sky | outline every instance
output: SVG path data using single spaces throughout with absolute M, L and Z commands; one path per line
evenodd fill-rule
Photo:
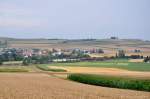
M 0 0 L 0 37 L 26 38 L 51 38 L 74 39 L 88 39 L 95 38 L 99 39 L 108 38 L 111 36 L 116 36 L 120 38 L 130 38 L 139 39 L 150 40 L 150 0 Z

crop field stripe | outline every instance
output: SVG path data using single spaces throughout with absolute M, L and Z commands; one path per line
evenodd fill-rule
M 132 71 L 150 71 L 150 64 L 148 63 L 136 63 L 124 61 L 125 62 L 121 61 L 117 61 L 117 60 L 115 61 L 111 61 L 97 62 L 82 62 L 68 63 L 59 63 L 45 64 L 48 66 L 71 66 L 86 67 L 100 67 L 111 68 L 115 68 L 124 69 Z
M 116 88 L 129 89 L 138 90 L 145 91 L 149 91 L 150 93 L 150 80 L 139 79 L 127 78 L 116 77 L 110 76 L 95 75 L 89 74 L 70 74 L 68 77 L 68 79 L 79 82 L 87 84 L 95 85 L 100 86 L 109 87 Z
M 62 69 L 53 69 L 49 68 L 46 66 L 41 65 L 37 65 L 36 67 L 41 70 L 46 71 L 59 72 L 66 72 L 66 70 Z

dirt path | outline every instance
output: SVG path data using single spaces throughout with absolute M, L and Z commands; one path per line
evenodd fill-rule
M 108 88 L 96 86 L 88 85 L 74 82 L 57 78 L 50 76 L 46 74 L 36 73 L 0 73 L 0 99 L 150 99 L 150 93 L 148 92 L 137 91 L 118 89 L 112 88 Z

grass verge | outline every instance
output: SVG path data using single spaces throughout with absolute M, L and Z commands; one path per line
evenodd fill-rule
M 46 71 L 61 72 L 68 72 L 66 70 L 62 69 L 52 69 L 46 66 L 41 65 L 37 65 L 36 67 L 41 70 Z
M 2 68 L 1 70 L 0 68 L 0 72 L 29 72 L 29 71 L 24 69 L 20 69 L 14 68 L 15 69 L 11 68 Z
M 76 81 L 82 83 L 94 85 L 108 87 L 114 88 L 129 89 L 136 90 L 145 91 L 149 91 L 150 93 L 150 80 L 139 79 L 127 78 L 116 77 L 104 76 L 99 75 L 87 74 L 70 74 L 67 78 L 71 80 Z

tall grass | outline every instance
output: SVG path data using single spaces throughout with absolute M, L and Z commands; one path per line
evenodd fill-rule
M 129 78 L 112 77 L 108 76 L 92 75 L 93 74 L 72 74 L 68 76 L 68 79 L 79 82 L 87 84 L 95 85 L 99 86 L 110 87 L 115 88 L 130 89 L 137 90 L 146 91 L 150 91 L 150 80 L 137 79 Z

